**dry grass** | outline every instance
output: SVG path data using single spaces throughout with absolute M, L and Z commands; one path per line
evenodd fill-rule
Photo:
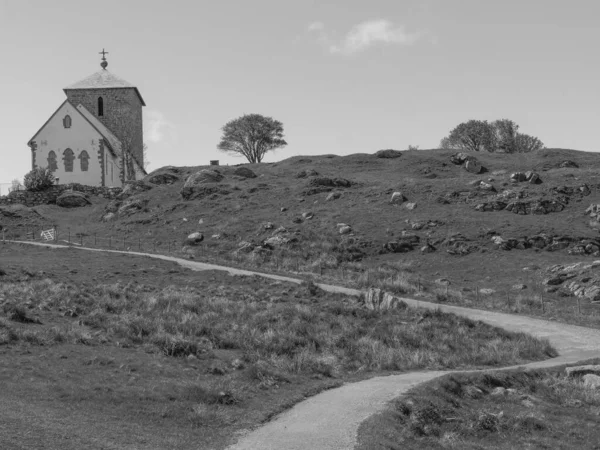
M 454 374 L 426 383 L 391 403 L 386 411 L 366 421 L 359 431 L 360 443 L 357 449 L 478 449 L 548 448 L 573 448 L 590 449 L 597 448 L 600 437 L 600 431 L 597 426 L 600 413 L 600 390 L 585 387 L 579 378 L 567 378 L 563 367 L 547 370 L 493 372 L 473 374 Z

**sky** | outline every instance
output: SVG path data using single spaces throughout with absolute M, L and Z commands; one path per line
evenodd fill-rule
M 333 0 L 227 0 L 151 0 L 55 1 L 0 0 L 0 184 L 22 177 L 32 167 L 28 141 L 66 98 L 62 88 L 101 69 L 99 50 L 107 49 L 108 70 L 137 86 L 147 105 L 144 109 L 145 138 L 151 170 L 167 165 L 203 165 L 216 158 L 223 164 L 239 164 L 245 161 L 217 150 L 223 124 L 244 114 L 257 113 L 282 121 L 288 146 L 270 153 L 264 161 L 277 161 L 295 155 L 371 153 L 380 149 L 435 148 L 454 126 L 469 119 L 492 120 L 509 117 L 521 126 L 519 131 L 539 137 L 547 146 L 600 152 L 600 59 L 598 55 L 600 2 L 593 0 Z

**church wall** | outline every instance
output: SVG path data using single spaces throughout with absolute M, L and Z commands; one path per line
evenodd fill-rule
M 59 178 L 59 184 L 78 183 L 93 186 L 102 186 L 102 165 L 98 158 L 101 136 L 74 107 L 66 102 L 63 106 L 35 137 L 32 147 L 34 166 L 50 167 L 49 155 L 52 150 L 56 156 L 56 168 L 53 175 Z M 64 158 L 66 149 L 72 150 L 72 172 L 66 171 Z M 72 119 L 70 128 L 65 128 L 63 121 L 67 114 Z M 109 186 L 121 186 L 117 178 L 117 184 L 105 184 Z M 85 159 L 87 159 L 87 171 L 82 170 L 85 166 Z M 103 154 L 111 155 L 107 148 Z
M 65 90 L 68 100 L 76 106 L 81 104 L 97 118 L 123 143 L 130 141 L 132 145 L 132 152 L 139 163 L 143 166 L 143 127 L 142 104 L 134 88 L 108 88 L 106 89 L 83 89 Z M 103 97 L 103 106 L 104 112 L 103 116 L 98 116 L 98 97 Z

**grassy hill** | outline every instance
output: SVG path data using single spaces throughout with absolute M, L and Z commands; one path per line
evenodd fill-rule
M 483 289 L 506 292 L 516 284 L 526 285 L 530 292 L 544 279 L 544 272 L 522 270 L 599 259 L 594 244 L 600 245 L 597 222 L 584 212 L 591 204 L 600 203 L 600 154 L 562 149 L 549 149 L 529 154 L 475 153 L 485 172 L 476 175 L 451 162 L 454 151 L 440 150 L 403 151 L 398 158 L 380 158 L 373 154 L 298 156 L 270 164 L 219 166 L 222 181 L 202 184 L 189 201 L 180 194 L 186 178 L 199 171 L 216 167 L 165 167 L 152 172 L 145 180 L 130 186 L 120 202 L 91 197 L 92 206 L 70 210 L 51 205 L 33 208 L 40 216 L 37 223 L 57 224 L 64 238 L 67 228 L 73 237 L 83 235 L 89 243 L 92 236 L 108 238 L 117 246 L 125 239 L 128 247 L 148 249 L 157 243 L 160 248 L 195 258 L 225 257 L 240 265 L 272 270 L 297 271 L 344 279 L 363 285 L 379 281 L 400 292 L 418 293 L 420 286 L 430 283 L 429 292 L 435 293 L 435 279 L 451 286 L 437 293 L 439 299 L 452 301 Z M 511 173 L 537 171 L 542 183 L 511 182 Z M 198 231 L 206 237 L 201 246 L 184 246 L 186 236 Z M 481 211 L 499 204 L 503 206 L 517 202 L 514 210 Z M 406 200 L 400 204 L 391 203 L 392 194 L 399 191 Z M 240 166 L 252 170 L 256 178 L 240 176 Z M 351 233 L 340 234 L 340 224 L 350 225 Z M 156 180 L 173 184 L 154 184 Z

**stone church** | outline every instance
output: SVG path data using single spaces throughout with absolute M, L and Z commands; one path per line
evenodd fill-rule
M 102 51 L 101 70 L 63 89 L 67 98 L 28 143 L 32 156 L 32 167 L 47 167 L 53 170 L 58 184 L 78 183 L 93 186 L 122 186 L 124 181 L 141 178 L 145 175 L 144 164 L 142 108 L 146 104 L 135 86 L 111 73 L 107 69 L 106 52 Z

